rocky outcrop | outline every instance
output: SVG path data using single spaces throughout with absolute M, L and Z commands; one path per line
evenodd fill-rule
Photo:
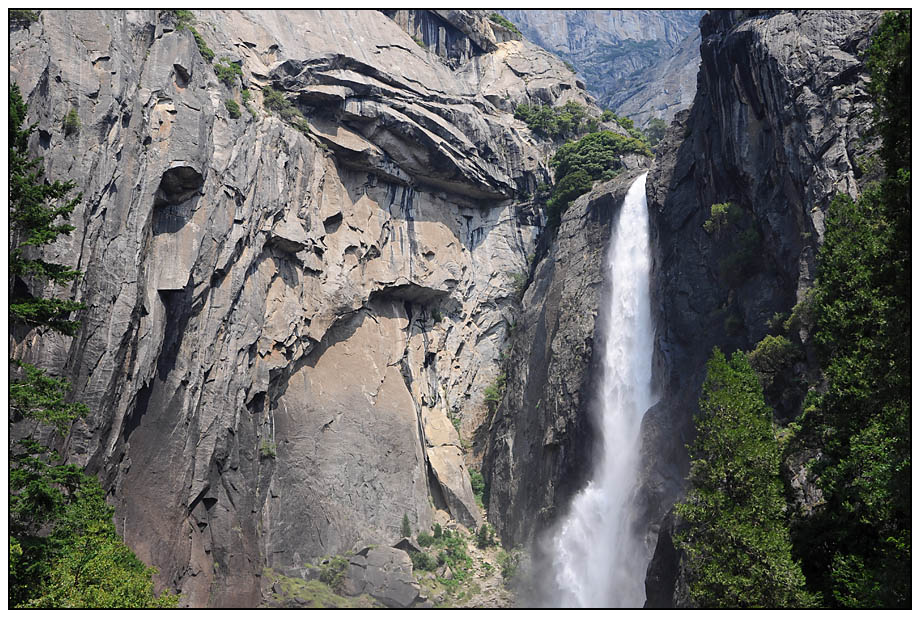
M 655 542 L 659 522 L 681 492 L 688 459 L 682 445 L 692 440 L 692 421 L 711 348 L 750 350 L 768 331 L 767 321 L 776 313 L 788 313 L 814 280 L 816 251 L 824 234 L 824 212 L 838 192 L 856 196 L 866 178 L 858 162 L 875 147 L 867 138 L 872 106 L 866 93 L 867 75 L 859 57 L 880 15 L 874 11 L 796 11 L 790 12 L 716 11 L 701 20 L 702 61 L 693 109 L 678 116 L 662 146 L 647 183 L 654 253 L 654 307 L 658 314 L 657 354 L 662 401 L 646 415 L 643 425 L 643 496 L 650 544 Z M 723 227 L 703 224 L 712 216 L 711 205 L 733 203 L 733 223 Z M 648 573 L 675 572 L 654 561 Z M 660 600 L 670 595 L 657 591 L 654 597 Z
M 388 607 L 405 608 L 412 606 L 419 597 L 420 586 L 412 574 L 412 563 L 407 553 L 399 549 L 386 547 L 378 548 L 369 547 L 361 550 L 349 558 L 349 563 L 346 570 L 343 591 L 350 596 L 369 595 L 380 601 Z
M 48 256 L 85 272 L 71 290 L 87 307 L 76 339 L 31 333 L 13 342 L 14 353 L 68 377 L 92 413 L 73 427 L 67 457 L 100 475 L 115 507 L 117 530 L 143 560 L 159 568 L 158 586 L 179 590 L 186 606 L 256 606 L 262 568 L 295 569 L 311 558 L 396 540 L 404 514 L 414 530 L 427 528 L 439 508 L 468 527 L 480 523 L 460 438 L 452 420 L 469 436 L 485 415 L 482 391 L 493 379 L 516 301 L 514 274 L 525 269 L 541 226 L 540 214 L 525 196 L 549 178 L 547 147 L 510 114 L 519 102 L 591 101 L 560 61 L 527 42 L 495 35 L 481 11 L 439 11 L 428 16 L 438 37 L 417 45 L 399 22 L 377 11 L 195 11 L 197 39 L 167 11 L 42 11 L 39 22 L 11 31 L 10 79 L 21 87 L 37 128 L 32 145 L 52 179 L 76 178 L 84 199 L 70 220 L 77 229 L 50 249 Z M 219 78 L 199 49 L 212 48 L 216 63 L 240 68 Z M 76 109 L 82 130 L 66 135 L 60 120 Z M 239 101 L 243 116 L 231 117 L 225 101 Z
M 603 106 L 630 117 L 640 126 L 644 126 L 651 117 L 657 117 L 669 122 L 677 111 L 687 108 L 692 102 L 696 86 L 696 67 L 699 62 L 699 21 L 703 10 L 503 10 L 503 14 L 518 26 L 529 39 L 570 62 Z
M 485 464 L 489 488 L 489 517 L 497 527 L 506 546 L 528 546 L 537 533 L 556 518 L 584 483 L 592 460 L 593 421 L 587 407 L 594 393 L 591 388 L 598 308 L 605 290 L 603 253 L 610 237 L 611 225 L 629 187 L 649 162 L 638 156 L 618 178 L 598 184 L 591 192 L 577 199 L 564 214 L 558 233 L 545 255 L 536 264 L 526 290 L 506 360 L 507 390 L 489 426 L 490 442 Z

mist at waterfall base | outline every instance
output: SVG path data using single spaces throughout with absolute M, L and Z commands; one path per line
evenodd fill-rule
M 642 174 L 630 187 L 614 223 L 606 258 L 605 275 L 609 289 L 598 320 L 601 366 L 593 408 L 600 446 L 590 483 L 573 498 L 566 514 L 540 539 L 539 564 L 532 565 L 542 581 L 542 604 L 559 607 L 642 607 L 645 600 L 644 580 L 651 553 L 645 546 L 644 535 L 636 529 L 634 502 L 637 474 L 640 425 L 645 412 L 656 402 L 652 390 L 652 357 L 654 330 L 651 317 L 649 290 L 650 261 L 648 219 L 645 185 L 647 174 Z

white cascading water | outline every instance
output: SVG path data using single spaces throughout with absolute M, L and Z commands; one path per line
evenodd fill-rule
M 597 395 L 599 422 L 602 434 L 602 455 L 586 488 L 576 495 L 554 539 L 555 583 L 561 595 L 556 604 L 563 607 L 641 607 L 645 601 L 644 581 L 649 558 L 641 539 L 631 532 L 632 498 L 636 482 L 640 426 L 643 415 L 654 402 L 651 385 L 652 353 L 654 332 L 650 313 L 649 284 L 650 261 L 647 205 L 645 189 L 646 174 L 642 174 L 629 188 L 615 225 L 606 258 L 606 269 L 611 291 L 604 328 L 603 373 Z

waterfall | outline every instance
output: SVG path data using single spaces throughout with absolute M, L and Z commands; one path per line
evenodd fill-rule
M 603 452 L 593 471 L 591 481 L 574 499 L 553 540 L 555 581 L 559 594 L 555 604 L 565 607 L 641 607 L 645 599 L 644 582 L 649 556 L 640 537 L 631 526 L 633 495 L 636 483 L 640 424 L 645 411 L 654 403 L 651 386 L 652 349 L 654 332 L 650 313 L 649 286 L 650 261 L 647 206 L 645 188 L 646 174 L 642 174 L 630 187 L 615 223 L 606 257 L 606 272 L 611 288 L 605 319 L 601 321 L 603 349 L 603 370 L 596 399 Z

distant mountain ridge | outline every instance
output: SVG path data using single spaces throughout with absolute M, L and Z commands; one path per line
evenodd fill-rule
M 631 117 L 641 126 L 655 116 L 669 122 L 675 113 L 690 106 L 696 89 L 696 75 L 699 62 L 699 19 L 706 12 L 701 10 L 506 10 L 501 13 L 516 24 L 528 39 L 571 63 L 584 79 L 588 89 L 598 100 L 599 104 Z

